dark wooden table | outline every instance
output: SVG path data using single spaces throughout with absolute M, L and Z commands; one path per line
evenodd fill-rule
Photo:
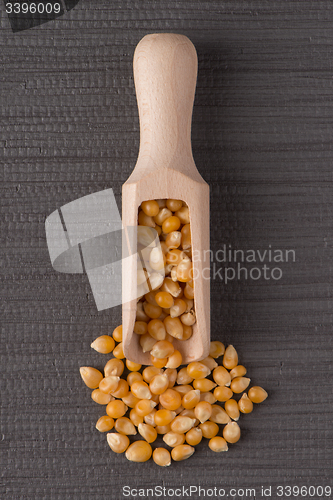
M 122 499 L 125 484 L 131 488 L 196 486 L 224 488 L 231 498 L 230 488 L 256 488 L 256 498 L 262 498 L 261 487 L 272 487 L 272 498 L 287 498 L 288 489 L 279 497 L 277 486 L 332 486 L 332 221 L 333 19 L 331 2 L 325 1 L 141 1 L 82 1 L 72 10 L 56 20 L 30 30 L 12 33 L 2 3 L 0 7 L 1 115 L 1 358 L 1 467 L 3 499 L 90 499 Z M 269 261 L 243 264 L 249 274 L 253 267 L 279 267 L 281 279 L 245 279 L 245 273 L 225 284 L 224 271 L 238 263 L 215 262 L 215 277 L 212 269 L 212 337 L 234 345 L 253 382 L 266 388 L 270 398 L 249 415 L 241 417 L 242 439 L 225 454 L 213 454 L 203 442 L 191 459 L 163 470 L 152 463 L 135 464 L 111 452 L 104 437 L 93 428 L 104 411 L 92 402 L 89 390 L 83 386 L 78 370 L 81 365 L 103 366 L 106 358 L 89 348 L 94 337 L 111 332 L 121 321 L 121 308 L 97 312 L 86 275 L 62 275 L 51 268 L 44 227 L 46 216 L 63 205 L 85 195 L 112 187 L 120 204 L 121 186 L 132 170 L 138 153 L 139 129 L 131 62 L 135 46 L 146 33 L 167 31 L 185 34 L 193 41 L 198 51 L 199 71 L 192 130 L 193 152 L 198 169 L 211 187 L 211 249 L 269 250 L 294 251 L 295 258 L 277 264 Z

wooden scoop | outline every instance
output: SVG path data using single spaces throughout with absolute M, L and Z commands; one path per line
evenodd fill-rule
M 184 363 L 202 359 L 209 354 L 210 330 L 210 294 L 209 211 L 209 187 L 198 172 L 193 159 L 191 145 L 191 123 L 197 73 L 197 55 L 194 46 L 186 36 L 167 33 L 146 35 L 137 45 L 134 55 L 134 76 L 140 120 L 140 146 L 138 159 L 134 170 L 122 189 L 122 218 L 124 227 L 137 225 L 138 210 L 142 201 L 154 199 L 180 199 L 188 204 L 189 210 L 192 241 L 194 284 L 194 304 L 196 316 L 192 337 L 186 341 L 176 340 L 172 343 L 182 354 Z M 150 353 L 143 353 L 139 341 L 139 336 L 133 332 L 136 315 L 137 300 L 134 299 L 122 305 L 123 347 L 125 358 L 143 364 L 151 364 Z M 137 264 L 134 258 L 129 265 L 123 261 L 123 303 L 137 284 Z

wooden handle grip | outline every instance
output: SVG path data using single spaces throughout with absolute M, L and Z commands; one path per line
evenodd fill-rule
M 197 73 L 197 55 L 194 45 L 186 36 L 168 33 L 146 35 L 137 45 L 134 55 L 134 76 L 140 120 L 140 148 L 139 157 L 148 156 L 158 161 L 170 159 L 179 151 L 183 154 L 192 156 L 191 143 L 191 123 Z

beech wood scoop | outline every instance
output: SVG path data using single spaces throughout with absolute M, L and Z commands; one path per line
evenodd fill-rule
M 209 216 L 209 187 L 198 172 L 192 155 L 191 140 L 191 123 L 197 73 L 197 56 L 195 48 L 189 39 L 184 35 L 166 33 L 146 35 L 137 45 L 134 55 L 134 77 L 140 120 L 140 145 L 138 159 L 134 170 L 122 188 L 122 219 L 124 228 L 137 225 L 138 209 L 142 201 L 154 199 L 180 199 L 188 205 L 189 209 L 192 244 L 192 251 L 197 256 L 193 262 L 194 282 L 194 305 L 196 316 L 192 337 L 186 341 L 174 340 L 173 344 L 182 354 L 184 363 L 202 359 L 209 354 L 210 332 L 210 291 Z M 123 348 L 126 359 L 143 364 L 151 364 L 149 353 L 143 353 L 139 341 L 139 336 L 133 332 L 136 315 L 136 299 L 124 303 L 129 291 L 137 286 L 137 264 L 134 258 L 130 264 L 123 265 L 122 291 L 123 297 L 122 315 L 123 335 Z

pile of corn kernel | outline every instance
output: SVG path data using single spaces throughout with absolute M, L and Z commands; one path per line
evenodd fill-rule
M 181 355 L 168 367 L 169 361 L 175 355 L 171 351 L 163 367 L 153 366 L 144 366 L 124 359 L 122 344 L 122 326 L 118 326 L 113 332 L 112 336 L 104 335 L 97 338 L 91 345 L 97 352 L 105 354 L 112 353 L 114 357 L 107 362 L 104 368 L 104 375 L 98 370 L 92 367 L 80 367 L 80 373 L 85 384 L 92 390 L 91 397 L 97 404 L 106 405 L 106 415 L 100 417 L 96 424 L 96 429 L 101 432 L 108 432 L 107 441 L 111 449 L 116 453 L 124 453 L 127 459 L 134 462 L 144 462 L 152 458 L 158 466 L 170 466 L 171 460 L 179 461 L 189 458 L 203 438 L 208 439 L 208 447 L 215 452 L 228 451 L 228 444 L 236 443 L 240 438 L 241 433 L 238 422 L 240 415 L 252 412 L 254 403 L 262 403 L 267 397 L 267 392 L 259 386 L 253 386 L 246 392 L 250 384 L 250 379 L 245 376 L 247 372 L 246 368 L 238 363 L 238 353 L 231 344 L 227 348 L 219 341 L 211 342 L 209 356 L 198 362 L 192 362 L 181 368 Z M 155 442 L 159 434 L 163 436 L 165 447 L 158 446 L 153 450 L 151 444 Z M 138 432 L 142 439 L 131 442 L 129 436 L 135 436 Z M 126 378 L 121 378 L 125 369 L 125 363 L 128 373 Z M 222 360 L 222 364 L 218 365 L 217 359 Z
M 192 335 L 192 327 L 196 322 L 194 303 L 194 285 L 192 263 L 192 247 L 189 209 L 184 201 L 173 199 L 160 199 L 156 200 L 148 200 L 141 203 L 138 214 L 139 234 L 144 235 L 151 228 L 157 232 L 160 242 L 160 246 L 151 249 L 147 265 L 144 271 L 140 270 L 142 277 L 138 278 L 138 283 L 146 279 L 145 272 L 149 275 L 148 281 L 151 291 L 138 298 L 136 320 L 133 331 L 140 336 L 140 342 L 143 352 L 150 352 L 152 365 L 159 367 L 165 367 L 161 358 L 168 358 L 173 350 L 172 342 L 174 338 L 181 340 L 188 340 Z M 175 351 L 173 359 L 169 359 L 169 367 L 173 368 L 174 360 L 177 364 L 180 355 L 179 351 Z M 163 269 L 165 277 L 155 273 Z M 162 351 L 165 356 L 160 356 Z

